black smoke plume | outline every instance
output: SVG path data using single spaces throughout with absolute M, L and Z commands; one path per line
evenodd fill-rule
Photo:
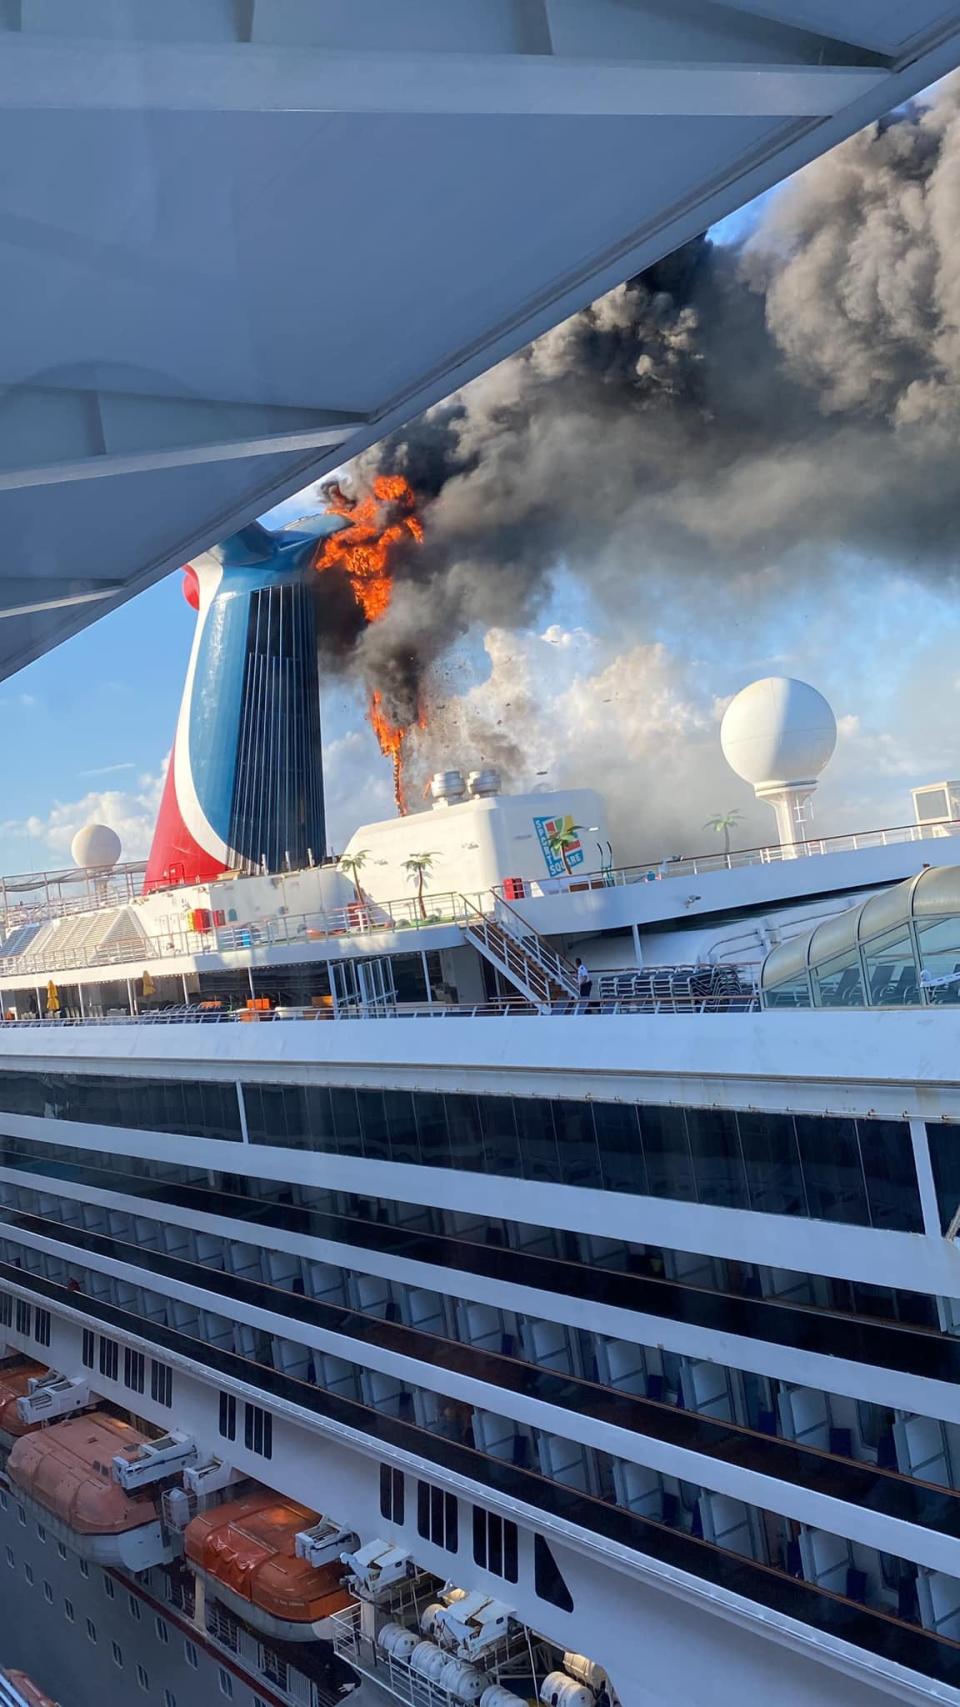
M 811 166 L 768 201 L 750 238 L 736 247 L 699 239 L 609 294 L 384 442 L 349 472 L 359 487 L 376 471 L 405 473 L 421 495 L 426 543 L 403 550 L 392 607 L 382 622 L 363 628 L 343 603 L 330 662 L 360 670 L 396 722 L 411 722 L 430 667 L 474 624 L 521 627 L 535 618 L 559 562 L 585 578 L 634 639 L 643 636 L 654 589 L 705 601 L 716 625 L 734 621 L 738 602 L 760 596 L 769 566 L 818 575 L 840 554 L 888 563 L 920 575 L 955 576 L 960 512 L 956 449 L 960 415 L 960 83 L 952 82 L 923 104 L 865 131 Z

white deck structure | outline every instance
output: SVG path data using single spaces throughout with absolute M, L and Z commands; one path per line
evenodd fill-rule
M 960 5 L 926 0 L 510 0 L 128 0 L 0 0 L 0 326 L 0 676 L 7 675 L 311 478 L 351 456 L 521 345 L 960 63 Z

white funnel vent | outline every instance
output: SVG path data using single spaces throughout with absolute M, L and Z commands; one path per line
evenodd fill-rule
M 443 807 L 458 803 L 464 799 L 466 794 L 466 785 L 461 770 L 453 769 L 434 773 L 430 785 L 430 792 L 435 807 Z
M 500 772 L 495 768 L 490 767 L 470 772 L 467 783 L 469 794 L 475 798 L 486 798 L 495 796 L 500 794 L 502 785 Z

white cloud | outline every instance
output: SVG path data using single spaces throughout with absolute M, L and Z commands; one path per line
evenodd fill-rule
M 323 758 L 328 846 L 335 852 L 343 849 L 357 826 L 363 823 L 379 821 L 392 815 L 394 810 L 391 765 L 380 753 L 373 732 L 365 725 L 325 744 Z
M 37 844 L 38 864 L 49 863 L 52 855 L 61 863 L 69 858 L 70 845 L 76 832 L 90 822 L 103 822 L 116 831 L 122 843 L 122 858 L 129 860 L 145 858 L 148 854 L 158 811 L 167 761 L 158 772 L 140 777 L 134 790 L 127 791 L 114 789 L 92 790 L 75 800 L 54 802 L 46 814 L 33 814 L 23 819 L 13 819 L 0 823 L 0 836 L 21 839 Z
M 857 714 L 846 714 L 838 718 L 838 745 L 815 796 L 816 834 L 840 833 L 906 825 L 914 819 L 910 789 L 932 774 L 930 767 L 932 760 L 936 771 L 937 753 L 929 728 L 890 731 L 871 727 Z

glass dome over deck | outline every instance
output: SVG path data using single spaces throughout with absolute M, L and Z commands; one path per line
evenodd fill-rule
M 879 893 L 773 948 L 766 957 L 760 973 L 763 1007 L 831 1007 L 960 1005 L 960 866 L 931 866 L 904 882 Z

